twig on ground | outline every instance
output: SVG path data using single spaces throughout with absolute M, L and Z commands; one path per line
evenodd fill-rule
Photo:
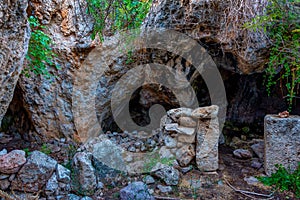
M 228 186 L 235 191 L 240 193 L 248 197 L 253 198 L 255 197 L 249 195 L 261 196 L 259 197 L 265 197 L 267 199 L 272 199 L 273 197 L 273 193 L 267 194 L 269 195 L 265 194 L 264 194 L 253 192 L 243 190 L 237 189 L 229 183 L 226 179 L 225 177 L 224 179 L 225 181 Z

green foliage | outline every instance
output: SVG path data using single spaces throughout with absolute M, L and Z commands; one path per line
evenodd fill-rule
M 158 152 L 151 152 L 145 157 L 147 157 L 147 161 L 145 162 L 144 167 L 145 172 L 147 172 L 151 171 L 151 170 L 157 163 L 161 163 L 165 165 L 172 166 L 173 163 L 175 159 L 174 157 L 170 158 L 160 158 L 160 156 Z
M 92 38 L 93 40 L 98 33 L 101 40 L 103 40 L 104 30 L 108 28 L 113 34 L 118 30 L 126 30 L 138 28 L 142 23 L 148 12 L 151 4 L 151 0 L 87 0 L 88 6 L 87 12 L 92 16 L 95 22 L 93 30 Z
M 47 144 L 43 144 L 41 147 L 40 151 L 47 155 L 48 155 L 52 153 L 51 149 L 49 148 Z
M 29 149 L 30 148 L 24 148 L 23 150 L 25 153 L 26 157 L 28 157 L 31 153 Z
M 259 180 L 264 184 L 270 186 L 275 186 L 277 190 L 278 189 L 282 191 L 290 191 L 294 192 L 297 198 L 300 198 L 300 162 L 298 163 L 298 167 L 293 173 L 289 173 L 287 169 L 286 169 L 281 165 L 276 165 L 277 169 L 278 170 L 269 177 L 258 177 L 258 181 Z
M 40 24 L 38 20 L 34 16 L 30 16 L 28 19 L 30 25 L 31 31 L 31 35 L 29 43 L 28 50 L 26 57 L 28 61 L 28 65 L 23 71 L 26 77 L 30 77 L 30 74 L 33 73 L 36 75 L 42 75 L 48 78 L 52 77 L 51 76 L 48 70 L 47 66 L 52 66 L 54 65 L 53 60 L 56 55 L 51 48 L 52 42 L 51 38 L 45 33 L 42 31 L 45 27 Z M 58 65 L 56 68 L 59 69 Z
M 284 86 L 287 92 L 286 96 L 290 111 L 292 107 L 293 100 L 299 92 L 300 76 L 300 25 L 299 21 L 300 7 L 300 0 L 270 0 L 268 5 L 266 14 L 255 18 L 250 22 L 245 24 L 245 27 L 256 30 L 260 29 L 265 31 L 271 42 L 270 55 L 267 70 L 266 68 L 267 76 L 267 90 L 270 96 L 271 89 L 278 81 L 275 77 L 280 72 L 280 80 L 285 83 Z

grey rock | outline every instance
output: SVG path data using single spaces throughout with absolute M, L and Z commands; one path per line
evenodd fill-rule
M 149 175 L 148 175 L 144 178 L 144 182 L 147 184 L 151 184 L 155 183 L 155 181 L 153 177 Z
M 125 188 L 121 189 L 120 194 L 120 199 L 123 200 L 132 200 L 130 199 L 139 200 L 154 200 L 154 198 L 153 196 L 149 194 L 147 185 L 145 183 L 141 182 L 135 182 L 128 184 Z
M 4 149 L 0 151 L 0 156 L 7 154 L 7 150 L 5 149 Z
M 182 173 L 185 174 L 191 171 L 193 168 L 192 166 L 187 166 L 189 167 L 182 167 L 181 170 Z
M 71 173 L 70 170 L 59 164 L 58 164 L 56 169 L 56 173 L 57 179 L 59 182 L 68 183 L 70 183 L 71 179 L 70 177 Z
M 10 184 L 9 180 L 7 179 L 3 179 L 5 180 L 0 180 L 0 189 L 3 190 L 7 190 L 9 188 Z
M 86 196 L 84 197 L 83 197 L 79 200 L 94 200 L 90 197 Z
M 245 176 L 244 181 L 247 182 L 247 184 L 252 185 L 258 184 L 259 182 L 260 181 L 256 178 L 252 176 L 248 177 L 246 177 Z
M 131 145 L 128 149 L 128 151 L 132 152 L 136 152 L 136 147 L 132 146 Z
M 72 178 L 72 184 L 73 190 L 77 191 L 81 194 L 86 195 L 93 195 L 97 187 L 97 181 L 95 173 L 95 170 L 92 164 L 91 158 L 92 158 L 91 154 L 90 154 L 83 152 L 79 152 L 75 154 L 75 155 L 72 163 L 74 171 L 74 181 Z
M 260 158 L 262 159 L 264 156 L 264 143 L 263 141 L 252 145 L 251 144 L 251 148 L 256 155 Z
M 0 173 L 8 174 L 12 174 L 18 172 L 19 170 L 26 161 L 25 154 L 25 152 L 21 150 L 14 150 L 4 155 L 0 156 Z
M 243 149 L 237 149 L 233 151 L 233 155 L 238 158 L 241 159 L 247 159 L 252 158 L 252 154 L 249 150 Z
M 298 162 L 300 161 L 300 116 L 290 116 L 287 118 L 280 118 L 274 115 L 266 115 L 264 123 L 265 152 L 264 161 L 265 161 L 264 165 L 265 171 L 267 175 L 271 175 L 273 173 L 278 169 L 274 166 L 277 164 L 282 164 L 286 168 L 292 171 L 296 170 L 298 166 Z
M 160 191 L 162 193 L 168 193 L 172 192 L 172 187 L 170 186 L 164 186 L 159 184 L 158 186 L 157 184 L 157 187 Z
M 29 192 L 37 192 L 46 184 L 48 180 L 52 175 L 52 174 L 55 170 L 56 169 L 57 161 L 53 159 L 47 155 L 41 152 L 37 151 L 33 151 L 27 159 L 27 161 L 20 170 L 16 178 L 12 183 L 12 189 L 17 190 Z
M 10 177 L 10 175 L 8 174 L 0 174 L 0 180 L 6 179 Z
M 97 189 L 104 189 L 104 184 L 102 182 L 98 182 L 97 185 Z
M 69 200 L 79 200 L 82 199 L 78 196 L 74 194 L 68 194 L 68 196 Z
M 45 189 L 45 194 L 46 192 L 47 196 L 50 196 L 54 194 L 54 195 L 58 195 L 58 189 L 59 187 L 57 177 L 55 173 L 53 173 L 53 174 L 49 180 L 48 179 Z
M 171 151 L 171 150 L 166 147 L 167 146 L 162 146 L 159 151 L 160 158 L 173 158 L 174 156 Z
M 261 168 L 263 164 L 260 162 L 256 160 L 252 160 L 251 163 L 251 167 L 255 169 L 260 169 Z
M 176 139 L 173 138 L 167 135 L 166 137 L 165 135 L 164 141 L 164 145 L 165 143 L 166 147 L 171 148 L 173 148 L 177 146 L 177 142 Z
M 163 180 L 167 185 L 178 185 L 180 176 L 178 170 L 170 166 L 166 166 L 154 172 L 154 175 L 159 178 Z

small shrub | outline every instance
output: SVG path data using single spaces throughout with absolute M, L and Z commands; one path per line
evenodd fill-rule
M 298 167 L 293 173 L 289 173 L 287 169 L 286 169 L 281 165 L 276 165 L 277 169 L 278 170 L 269 177 L 258 177 L 258 180 L 262 182 L 264 184 L 270 186 L 275 186 L 275 188 L 280 190 L 281 191 L 291 191 L 295 194 L 297 198 L 300 198 L 300 162 L 298 163 Z
M 40 151 L 47 155 L 51 154 L 52 153 L 51 149 L 46 145 L 48 144 L 43 144 L 41 147 Z
M 30 25 L 31 31 L 31 35 L 29 43 L 28 50 L 26 57 L 28 64 L 23 70 L 24 75 L 29 78 L 32 72 L 35 75 L 42 75 L 47 78 L 50 78 L 51 76 L 48 70 L 48 66 L 55 66 L 59 70 L 59 66 L 54 65 L 53 60 L 57 55 L 52 50 L 51 46 L 53 43 L 51 39 L 47 34 L 43 32 L 44 26 L 43 26 L 39 23 L 38 19 L 31 15 L 28 19 Z
M 269 95 L 271 94 L 271 88 L 277 84 L 280 81 L 280 86 L 287 92 L 285 97 L 289 106 L 288 110 L 291 111 L 293 100 L 299 95 L 300 79 L 300 25 L 299 21 L 300 7 L 300 0 L 270 0 L 268 4 L 266 14 L 255 18 L 250 22 L 245 24 L 245 28 L 250 28 L 256 30 L 264 30 L 271 42 L 270 55 L 266 71 L 267 75 L 266 80 L 266 84 Z M 276 79 L 278 73 L 280 76 L 279 80 Z

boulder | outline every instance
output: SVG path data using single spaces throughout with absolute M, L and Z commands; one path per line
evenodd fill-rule
M 74 175 L 72 180 L 72 184 L 73 190 L 78 192 L 79 194 L 88 195 L 93 195 L 97 187 L 97 179 L 95 174 L 95 170 L 92 164 L 92 155 L 84 152 L 77 152 L 73 158 L 73 162 L 72 163 L 74 171 Z
M 12 174 L 18 172 L 21 167 L 25 164 L 26 160 L 25 156 L 25 152 L 21 150 L 13 150 L 7 154 L 1 155 L 0 158 L 0 173 L 8 174 Z
M 27 161 L 23 166 L 18 173 L 16 177 L 12 182 L 12 189 L 15 190 L 29 192 L 37 192 L 41 190 L 46 184 L 48 180 L 52 175 L 56 168 L 57 163 L 58 162 L 47 155 L 41 152 L 37 151 L 33 151 L 27 159 Z
M 198 119 L 207 118 L 211 119 L 212 118 L 216 118 L 218 114 L 219 107 L 215 105 L 211 105 L 213 106 L 201 107 L 200 107 L 194 110 L 191 115 L 192 117 Z

